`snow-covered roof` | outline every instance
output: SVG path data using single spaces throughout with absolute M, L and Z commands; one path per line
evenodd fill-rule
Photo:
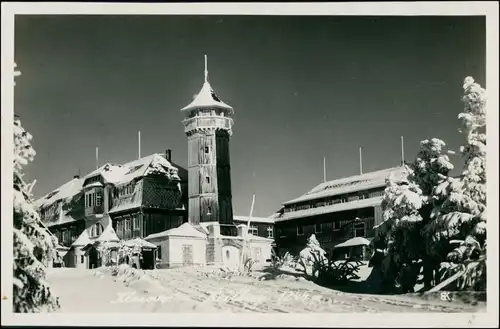
M 334 246 L 334 249 L 339 248 L 349 247 L 365 245 L 369 245 L 371 241 L 363 237 L 354 237 L 344 242 Z
M 205 81 L 200 91 L 196 96 L 192 102 L 188 105 L 181 109 L 181 111 L 188 111 L 196 109 L 205 108 L 218 108 L 227 110 L 233 113 L 233 108 L 219 99 L 219 98 L 215 93 L 208 81 Z
M 84 220 L 84 214 L 73 211 L 73 209 L 65 209 L 63 202 L 58 202 L 56 210 L 55 208 L 54 216 L 44 222 L 44 225 L 49 228 L 54 226 L 61 225 L 72 222 L 75 222 L 80 220 Z
M 97 175 L 101 175 L 106 183 L 110 183 L 116 185 L 124 185 L 136 178 L 143 177 L 152 174 L 160 174 L 165 175 L 170 179 L 176 181 L 180 180 L 177 167 L 171 164 L 165 157 L 160 154 L 153 154 L 148 156 L 135 160 L 129 162 L 123 165 L 112 164 L 108 163 L 93 171 L 82 178 L 76 178 L 66 183 L 54 191 L 35 201 L 35 206 L 39 207 L 47 207 L 55 203 L 60 200 L 66 201 L 71 199 L 80 192 L 82 191 L 84 181 L 89 178 Z M 138 196 L 127 199 L 121 200 L 119 204 L 116 204 L 110 212 L 115 212 L 140 206 L 142 202 L 142 193 L 138 193 Z M 48 225 L 52 226 L 74 221 L 78 219 L 70 217 L 69 212 L 64 212 L 56 222 L 50 222 Z M 88 186 L 103 186 L 98 182 L 87 185 Z
M 79 178 L 73 178 L 72 180 L 59 187 L 59 188 L 47 194 L 34 202 L 35 207 L 40 207 L 50 205 L 56 202 L 56 201 L 64 199 L 64 200 L 69 199 L 73 197 L 81 191 L 84 180 Z
M 343 178 L 321 183 L 302 196 L 283 203 L 285 205 L 327 197 L 370 189 L 385 186 L 386 184 L 386 179 L 390 176 L 397 181 L 401 179 L 405 176 L 406 172 L 405 168 L 402 166 L 395 167 L 386 169 Z
M 384 197 L 381 196 L 377 197 L 358 200 L 342 203 L 307 209 L 301 210 L 296 211 L 286 212 L 276 218 L 276 222 L 279 222 L 299 218 L 305 218 L 325 214 L 343 211 L 362 208 L 375 206 L 381 204 L 383 198 Z
M 171 229 L 161 232 L 149 235 L 144 239 L 151 239 L 155 238 L 171 236 L 182 237 L 187 237 L 206 238 L 207 234 L 205 234 L 201 232 L 190 224 L 188 223 L 183 223 L 183 224 L 176 228 Z
M 208 228 L 210 226 L 218 223 L 217 221 L 214 221 L 210 222 L 200 222 L 199 225 L 196 226 L 196 228 L 202 231 L 208 235 L 210 232 Z
M 124 240 L 124 245 L 128 246 L 129 247 L 139 246 L 143 248 L 153 248 L 153 249 L 157 248 L 157 246 L 143 239 L 139 238 L 135 238 L 125 241 Z
M 89 184 L 85 186 L 85 188 L 96 187 L 103 187 L 103 184 L 99 182 L 96 182 Z
M 83 230 L 79 237 L 73 242 L 71 246 L 74 247 L 82 247 L 92 243 L 96 240 L 94 239 L 90 239 L 87 229 Z
M 151 155 L 135 160 L 129 162 L 123 165 L 112 164 L 108 163 L 95 170 L 84 177 L 84 180 L 97 175 L 101 175 L 106 183 L 110 183 L 116 185 L 126 184 L 139 177 L 146 176 L 150 174 L 159 173 L 166 175 L 173 180 L 180 180 L 178 174 L 178 169 L 169 162 L 164 156 L 155 153 Z
M 143 191 L 142 184 L 136 184 L 133 193 L 127 196 L 119 198 L 116 202 L 108 212 L 110 214 L 112 214 L 127 210 L 133 209 L 141 207 L 142 203 Z
M 271 224 L 274 223 L 274 218 L 270 217 L 251 217 L 250 220 L 251 223 L 267 223 Z M 249 216 L 238 216 L 234 215 L 233 218 L 235 222 L 242 222 L 247 223 L 249 218 L 247 217 Z
M 116 242 L 120 241 L 120 240 L 116 234 L 116 233 L 111 224 L 111 220 L 108 225 L 103 231 L 100 236 L 96 239 L 96 241 L 103 242 Z
M 275 240 L 271 238 L 267 238 L 259 236 L 254 235 L 250 233 L 248 233 L 246 238 L 250 241 L 266 241 L 271 242 Z

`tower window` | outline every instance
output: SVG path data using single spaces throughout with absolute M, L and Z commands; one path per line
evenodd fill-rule
M 210 182 L 210 177 L 208 176 L 207 175 L 205 179 L 207 184 L 211 183 Z
M 209 153 L 209 147 L 207 146 L 205 146 L 205 153 Z

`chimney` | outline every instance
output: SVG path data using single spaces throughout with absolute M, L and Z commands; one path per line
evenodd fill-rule
M 171 162 L 171 149 L 167 149 L 165 154 L 166 156 L 166 160 L 170 162 Z

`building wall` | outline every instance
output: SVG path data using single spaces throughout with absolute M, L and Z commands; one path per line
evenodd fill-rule
M 66 254 L 63 258 L 65 266 L 65 267 L 78 268 L 82 268 L 84 269 L 88 267 L 87 264 L 88 260 L 85 254 L 86 253 L 81 250 L 82 247 L 72 247 Z
M 274 238 L 274 225 L 273 223 L 269 223 L 251 222 L 251 226 L 257 229 L 256 233 L 255 230 L 249 230 L 250 233 L 257 236 L 267 238 L 269 237 L 268 230 L 270 228 L 272 229 L 271 234 L 272 234 L 271 238 Z M 234 224 L 237 225 L 242 224 L 247 225 L 247 221 L 235 220 L 234 219 Z
M 223 264 L 229 268 L 233 269 L 238 268 L 240 261 L 241 254 L 240 253 L 240 249 L 234 245 L 230 244 L 227 244 L 222 246 L 221 250 L 222 254 L 222 258 Z
M 170 251 L 169 248 L 169 239 L 166 237 L 156 237 L 158 238 L 148 239 L 146 240 L 156 245 L 158 247 L 157 252 L 158 263 L 157 264 L 157 268 L 168 268 L 169 264 Z
M 301 218 L 290 220 L 275 223 L 275 239 L 279 252 L 289 251 L 294 254 L 298 254 L 305 246 L 309 237 L 314 234 L 324 249 L 331 254 L 334 246 L 356 236 L 373 237 L 374 233 L 373 229 L 374 223 L 374 207 L 357 209 L 305 218 Z M 353 221 L 356 216 L 364 220 L 364 225 L 353 226 Z
M 192 225 L 196 225 L 202 222 L 207 222 L 216 221 L 219 215 L 217 192 L 216 152 L 215 137 L 213 131 L 203 132 L 188 136 L 188 186 L 189 208 L 189 221 Z
M 229 145 L 230 137 L 228 131 L 222 130 L 218 130 L 216 133 L 216 149 L 217 183 L 217 191 L 219 206 L 219 215 L 218 219 L 221 224 L 233 224 L 232 194 L 231 189 L 231 178 L 230 155 L 230 149 Z
M 271 253 L 272 247 L 270 242 L 264 241 L 250 241 L 249 245 L 251 250 L 252 260 L 256 261 L 260 264 L 264 264 L 267 260 L 271 259 Z
M 49 231 L 57 237 L 59 243 L 63 246 L 70 247 L 73 242 L 77 239 L 86 227 L 86 224 L 84 220 L 79 220 L 81 221 L 77 221 L 55 226 L 49 227 Z
M 206 264 L 206 239 L 190 237 L 176 237 L 172 236 L 168 238 L 169 242 L 168 265 L 170 267 L 185 266 L 184 261 L 183 254 L 184 250 L 184 246 L 190 246 L 191 250 L 192 260 L 192 265 L 202 265 Z
M 178 182 L 171 181 L 161 176 L 149 176 L 142 179 L 142 206 L 146 208 L 156 208 L 168 210 L 176 209 L 182 207 L 181 199 L 182 193 L 178 185 Z

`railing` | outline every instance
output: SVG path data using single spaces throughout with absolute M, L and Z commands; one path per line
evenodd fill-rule
M 88 216 L 99 214 L 103 214 L 104 212 L 104 205 L 102 204 L 98 206 L 88 207 L 85 208 L 85 215 Z
M 185 132 L 195 129 L 210 128 L 231 129 L 233 121 L 231 118 L 226 117 L 212 116 L 206 117 L 199 117 L 189 118 L 183 121 L 185 128 Z

